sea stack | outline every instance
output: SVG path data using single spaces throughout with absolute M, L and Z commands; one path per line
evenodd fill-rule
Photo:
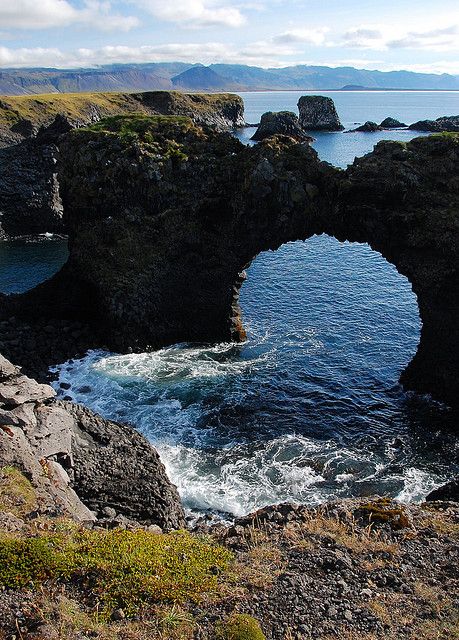
M 312 142 L 313 140 L 300 125 L 298 117 L 293 112 L 287 111 L 279 112 L 267 112 L 262 115 L 260 123 L 257 130 L 251 139 L 256 141 L 260 141 L 275 134 L 287 135 L 299 141 Z
M 299 116 L 299 123 L 302 128 L 308 131 L 340 131 L 344 129 L 341 123 L 333 101 L 331 98 L 323 96 L 301 96 L 298 102 Z

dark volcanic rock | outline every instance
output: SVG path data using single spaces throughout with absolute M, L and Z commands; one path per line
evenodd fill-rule
M 52 104 L 33 99 L 28 106 L 31 113 L 35 108 L 36 116 L 34 120 L 20 118 L 10 127 L 7 123 L 18 114 L 10 104 L 0 101 L 0 116 L 8 113 L 4 123 L 0 118 L 0 238 L 10 236 L 49 232 L 64 232 L 62 209 L 56 172 L 59 139 L 61 135 L 75 128 L 83 127 L 98 121 L 105 115 L 116 115 L 120 113 L 139 112 L 150 114 L 190 116 L 196 123 L 224 130 L 244 125 L 244 104 L 239 96 L 232 94 L 207 95 L 203 94 L 186 94 L 170 91 L 153 91 L 134 94 L 113 94 L 111 100 L 113 112 L 99 105 L 97 93 L 92 99 L 90 95 L 82 107 L 80 97 L 74 98 L 76 105 L 71 105 L 71 98 L 64 98 L 63 113 L 52 111 L 59 108 L 59 95 Z M 66 115 L 73 107 L 72 116 Z
M 427 120 L 419 121 L 410 125 L 409 130 L 432 132 L 459 132 L 459 116 L 445 116 L 433 121 L 431 120 Z
M 287 135 L 299 141 L 313 142 L 313 138 L 311 137 L 300 127 L 298 118 L 293 112 L 283 111 L 281 112 L 268 112 L 263 114 L 257 130 L 251 139 L 256 141 L 260 141 L 275 134 Z
M 55 144 L 31 138 L 11 147 L 0 149 L 0 237 L 6 235 L 12 236 L 48 232 L 63 232 L 62 211 L 62 204 L 60 199 L 56 168 L 58 150 Z
M 374 122 L 371 121 L 367 121 L 362 125 L 351 131 L 356 132 L 372 132 L 381 131 L 383 127 Z
M 399 121 L 391 117 L 387 117 L 381 122 L 380 127 L 383 129 L 387 129 L 402 128 L 407 126 L 406 124 Z
M 41 126 L 37 134 L 37 138 L 40 144 L 57 144 L 59 137 L 75 128 L 75 123 L 71 121 L 68 117 L 62 114 L 57 114 L 52 123 L 47 126 Z
M 340 122 L 333 100 L 331 98 L 322 96 L 301 96 L 298 102 L 299 116 L 300 127 L 308 131 L 339 131 L 344 129 Z
M 61 513 L 83 521 L 96 519 L 93 511 L 104 515 L 103 509 L 111 508 L 118 514 L 146 524 L 155 524 L 167 529 L 183 527 L 184 523 L 183 510 L 175 487 L 170 483 L 157 453 L 147 440 L 131 427 L 105 420 L 88 409 L 66 402 L 55 402 L 55 392 L 49 385 L 41 384 L 21 374 L 20 370 L 0 355 L 0 468 L 8 465 L 18 467 L 29 477 L 36 489 L 43 511 Z
M 459 502 L 459 476 L 453 480 L 442 486 L 430 492 L 426 498 L 426 501 L 450 501 Z
M 145 122 L 144 136 L 133 142 L 111 130 L 73 131 L 63 140 L 60 172 L 70 238 L 70 258 L 63 270 L 51 281 L 17 299 L 17 315 L 82 314 L 103 332 L 108 346 L 116 350 L 143 350 L 186 341 L 208 342 L 244 339 L 238 299 L 246 265 L 261 251 L 278 248 L 283 243 L 325 233 L 341 240 L 367 242 L 408 278 L 418 299 L 422 328 L 418 352 L 400 378 L 405 386 L 457 405 L 459 394 L 459 272 L 458 212 L 459 206 L 459 136 L 452 135 L 418 138 L 406 144 L 392 141 L 380 142 L 373 151 L 342 172 L 319 160 L 314 149 L 285 136 L 274 136 L 249 149 L 228 135 L 198 128 L 190 122 L 171 120 Z M 123 131 L 131 125 L 124 120 Z
M 78 495 L 90 509 L 100 514 L 107 508 L 111 508 L 117 513 L 136 521 L 158 525 L 164 529 L 176 529 L 184 526 L 184 514 L 176 488 L 171 484 L 166 475 L 165 469 L 156 451 L 146 439 L 133 428 L 111 421 L 105 420 L 87 408 L 67 402 L 57 402 L 57 406 L 62 407 L 73 419 L 72 426 L 73 486 Z

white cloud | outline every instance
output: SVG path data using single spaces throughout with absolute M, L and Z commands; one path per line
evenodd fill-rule
M 6 1 L 0 0 L 0 25 L 6 29 L 41 29 L 68 26 L 74 24 L 89 25 L 104 30 L 119 30 L 126 31 L 136 26 L 139 22 L 135 16 L 126 16 L 111 13 L 111 5 L 109 1 L 85 0 L 83 9 L 77 9 L 66 0 L 18 0 Z
M 282 44 L 295 43 L 306 43 L 316 45 L 324 44 L 326 33 L 330 30 L 326 27 L 311 29 L 293 29 L 285 32 L 273 38 L 273 42 Z
M 151 13 L 159 19 L 190 27 L 202 27 L 215 26 L 238 27 L 245 23 L 245 19 L 238 7 L 233 7 L 229 4 L 223 5 L 210 0 L 173 0 L 168 2 L 167 0 L 133 0 L 135 4 Z
M 407 33 L 400 38 L 391 40 L 386 44 L 390 48 L 428 49 L 437 50 L 455 48 L 459 48 L 459 29 L 458 25 L 452 25 L 448 27 L 430 30 L 422 32 L 416 32 L 412 31 Z
M 459 50 L 459 21 L 458 24 L 451 24 L 447 26 L 424 28 L 409 31 L 403 28 L 384 25 L 374 26 L 362 26 L 351 29 L 344 33 L 340 42 L 333 44 L 346 47 L 375 50 L 404 49 L 434 51 L 454 51 Z

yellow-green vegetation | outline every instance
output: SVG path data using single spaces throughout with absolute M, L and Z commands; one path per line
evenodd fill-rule
M 93 605 L 104 619 L 108 618 L 114 609 L 121 608 L 130 617 L 148 603 L 162 602 L 177 603 L 199 601 L 203 595 L 212 596 L 218 592 L 219 575 L 227 571 L 232 559 L 231 553 L 209 539 L 194 536 L 185 531 L 166 534 L 156 534 L 142 530 L 132 531 L 93 531 L 76 527 L 72 530 L 25 538 L 3 537 L 0 547 L 0 585 L 7 588 L 39 587 L 46 581 L 83 584 L 95 599 Z
M 150 112 L 128 93 L 91 93 L 45 94 L 30 96 L 2 97 L 0 103 L 0 125 L 12 126 L 17 122 L 24 119 L 29 120 L 37 126 L 50 122 L 58 114 L 62 114 L 73 120 L 85 119 L 89 117 L 92 111 L 96 108 L 100 114 L 106 116 L 131 112 Z
M 156 605 L 149 611 L 148 619 L 112 621 L 108 622 L 99 619 L 97 615 L 91 614 L 84 610 L 81 605 L 68 594 L 45 592 L 37 594 L 34 607 L 39 619 L 43 623 L 51 626 L 62 640 L 79 640 L 83 634 L 103 640 L 191 640 L 196 623 L 190 614 L 176 605 Z
M 216 638 L 219 640 L 266 640 L 258 621 L 250 615 L 237 613 L 234 613 L 225 620 L 217 624 L 216 629 Z
M 57 114 L 62 114 L 75 121 L 91 121 L 96 110 L 99 117 L 136 113 L 152 114 L 157 113 L 180 113 L 184 115 L 203 114 L 221 108 L 229 102 L 242 104 L 242 100 L 238 96 L 231 94 L 187 94 L 171 91 L 156 91 L 141 93 L 103 92 L 71 93 L 59 93 L 18 96 L 1 96 L 0 101 L 0 127 L 10 127 L 21 120 L 30 120 L 36 127 L 51 122 Z
M 36 494 L 34 489 L 28 479 L 17 469 L 13 467 L 7 466 L 0 469 L 0 511 L 8 512 L 13 514 L 18 517 L 23 517 L 36 508 Z
M 383 497 L 373 501 L 360 505 L 358 511 L 363 515 L 367 517 L 370 523 L 387 523 L 395 530 L 410 527 L 410 522 L 406 510 L 402 505 L 394 505 L 394 502 L 389 498 Z

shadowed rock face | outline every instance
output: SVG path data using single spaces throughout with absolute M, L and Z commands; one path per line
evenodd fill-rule
M 242 340 L 245 336 L 237 300 L 245 269 L 259 252 L 280 247 L 283 243 L 325 233 L 342 240 L 366 242 L 408 277 L 417 296 L 423 326 L 417 354 L 402 375 L 403 385 L 455 404 L 459 397 L 459 240 L 459 137 L 453 134 L 414 139 L 409 144 L 387 141 L 343 171 L 319 161 L 314 149 L 283 136 L 274 136 L 249 149 L 228 135 L 198 128 L 185 118 L 146 122 L 144 132 L 129 137 L 129 122 L 111 129 L 72 131 L 63 142 L 60 175 L 66 220 L 70 233 L 70 259 L 56 278 L 20 300 L 36 313 L 80 313 L 101 329 L 105 343 L 118 350 L 155 348 L 176 342 Z
M 285 111 L 280 112 L 267 112 L 262 115 L 260 123 L 257 130 L 251 139 L 256 141 L 260 141 L 275 134 L 287 135 L 299 141 L 313 142 L 313 138 L 307 135 L 306 131 L 300 126 L 298 118 L 293 112 Z
M 344 129 L 340 122 L 339 117 L 332 99 L 328 97 L 320 96 L 308 96 L 301 96 L 298 103 L 300 127 L 308 131 L 339 131 Z

